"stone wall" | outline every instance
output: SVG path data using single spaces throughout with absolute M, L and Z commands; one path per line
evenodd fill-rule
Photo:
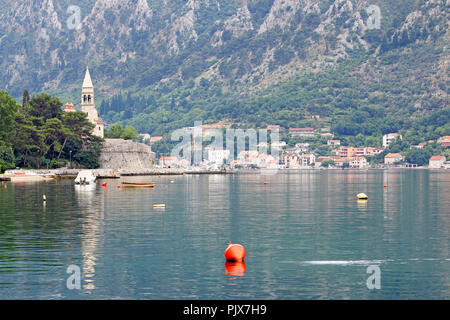
M 117 139 L 106 139 L 103 144 L 102 151 L 99 161 L 100 161 L 100 167 L 104 169 L 140 171 L 140 170 L 152 168 L 153 164 L 154 154 L 151 150 L 150 146 L 129 140 Z

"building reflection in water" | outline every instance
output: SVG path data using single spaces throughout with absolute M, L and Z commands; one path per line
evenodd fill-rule
M 79 206 L 86 215 L 83 220 L 82 229 L 81 247 L 82 261 L 82 268 L 81 266 L 83 283 L 82 288 L 85 290 L 95 290 L 95 267 L 97 263 L 97 251 L 99 244 L 100 233 L 103 229 L 104 213 L 104 201 L 103 196 L 96 197 L 97 184 L 93 184 L 91 185 L 75 185 L 76 196 Z

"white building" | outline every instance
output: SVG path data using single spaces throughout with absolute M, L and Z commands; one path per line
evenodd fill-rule
M 313 154 L 302 154 L 301 157 L 301 166 L 305 167 L 310 165 L 314 163 L 315 163 L 315 155 Z
M 429 168 L 440 168 L 445 167 L 446 156 L 432 156 L 429 160 Z
M 352 159 L 351 160 L 349 163 L 350 167 L 355 168 L 365 168 L 369 166 L 369 163 L 368 163 L 366 158 L 364 157 L 356 157 Z
M 169 167 L 173 167 L 178 165 L 178 158 L 174 156 L 162 156 L 161 158 L 160 156 L 159 162 L 161 166 L 165 167 L 165 166 Z
M 102 138 L 104 137 L 104 126 L 103 122 L 99 119 L 97 109 L 96 111 L 94 96 L 94 88 L 89 71 L 87 66 L 85 77 L 82 85 L 81 102 L 81 111 L 87 113 L 87 117 L 89 121 L 95 125 L 93 134 Z
M 230 154 L 230 150 L 226 149 L 218 148 L 212 148 L 208 150 L 208 161 L 220 166 L 226 163 L 224 162 L 229 158 Z
M 339 140 L 328 140 L 327 143 L 328 146 L 340 146 L 340 142 L 342 141 Z
M 390 133 L 383 136 L 383 146 L 384 148 L 388 148 L 391 143 L 395 140 L 399 138 L 401 140 L 402 140 L 402 136 L 400 134 L 396 133 Z
M 385 156 L 384 161 L 385 164 L 393 164 L 397 162 L 403 161 L 404 158 L 403 157 L 400 153 L 390 153 Z

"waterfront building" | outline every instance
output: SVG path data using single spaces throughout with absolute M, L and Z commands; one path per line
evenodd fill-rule
M 316 159 L 314 154 L 302 154 L 301 157 L 301 166 L 304 167 L 308 166 L 314 163 L 315 163 L 315 159 Z
M 403 161 L 404 157 L 399 153 L 389 153 L 385 156 L 384 161 L 384 163 L 387 164 L 394 164 L 394 163 Z
M 229 158 L 230 154 L 230 150 L 221 148 L 211 148 L 209 149 L 208 150 L 208 161 L 220 166 L 226 163 L 224 162 Z
M 284 153 L 280 156 L 280 160 L 279 163 L 282 167 L 289 168 L 299 168 L 301 164 L 301 159 L 299 154 L 298 153 L 294 153 L 288 152 L 289 153 Z
M 356 148 L 352 147 L 344 146 L 342 146 L 335 150 L 333 150 L 337 157 L 347 158 L 354 157 L 356 154 Z
M 445 161 L 446 161 L 446 157 L 445 156 L 435 155 L 436 156 L 432 156 L 429 160 L 429 168 L 440 168 L 444 167 Z
M 259 152 L 255 150 L 250 150 L 248 151 L 241 151 L 237 156 L 237 164 L 242 165 L 256 165 L 257 163 L 257 159 L 259 155 Z
M 176 166 L 178 163 L 178 158 L 174 156 L 161 156 L 159 160 L 160 165 L 164 167 L 164 166 L 171 167 Z
M 367 168 L 369 165 L 366 158 L 364 157 L 357 157 L 350 159 L 349 164 L 351 168 Z

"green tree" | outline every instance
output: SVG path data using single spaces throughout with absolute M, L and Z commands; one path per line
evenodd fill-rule
M 122 138 L 126 140 L 139 140 L 140 137 L 136 132 L 135 128 L 131 126 L 127 126 L 124 130 L 123 133 Z
M 112 126 L 111 127 L 111 128 L 105 132 L 105 138 L 116 139 L 135 140 L 139 140 L 140 136 L 136 133 L 136 129 L 132 126 L 128 126 L 124 129 L 121 124 L 116 124 Z
M 15 100 L 4 90 L 0 90 L 0 144 L 9 145 L 10 139 L 11 139 L 15 116 L 18 110 L 18 106 Z
M 15 160 L 13 152 L 11 147 L 9 146 L 4 145 L 0 145 L 0 172 L 2 172 L 5 170 L 10 169 L 15 167 Z
M 334 166 L 335 165 L 335 161 L 331 159 L 332 160 L 326 160 L 321 163 L 321 166 L 324 167 Z
M 109 129 L 105 130 L 105 138 L 115 139 L 119 139 L 122 138 L 124 131 L 123 127 L 119 124 L 112 125 Z
M 45 138 L 42 132 L 37 128 L 33 122 L 34 118 L 20 113 L 19 112 L 16 116 L 13 129 L 12 139 L 12 143 L 14 147 L 14 152 L 16 159 L 16 165 L 21 166 L 35 166 L 39 162 L 41 150 L 45 148 L 44 140 Z
M 406 154 L 406 158 L 405 158 L 408 163 L 416 164 L 420 166 L 421 166 L 425 165 L 429 163 L 429 160 L 432 155 L 432 153 L 427 149 L 410 149 Z
M 59 99 L 43 92 L 42 94 L 33 97 L 30 101 L 30 115 L 36 117 L 42 117 L 45 123 L 46 119 L 56 118 L 61 119 L 62 115 L 62 104 Z

